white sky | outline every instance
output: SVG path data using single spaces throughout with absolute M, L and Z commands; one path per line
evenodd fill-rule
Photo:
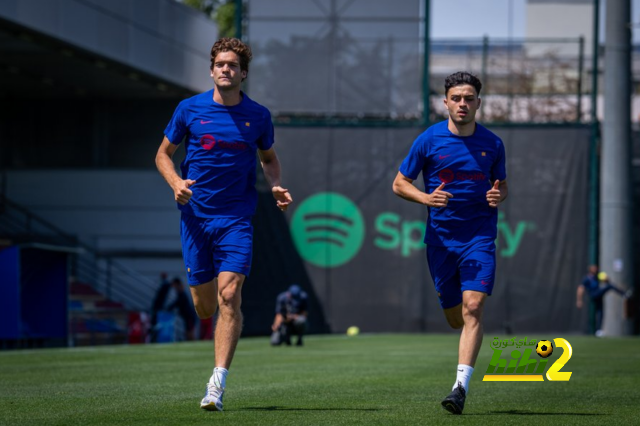
M 526 24 L 526 0 L 431 0 L 431 38 L 479 38 L 485 35 L 490 37 L 505 38 L 511 36 L 515 38 L 521 38 L 525 36 Z M 632 36 L 634 43 L 640 43 L 640 0 L 631 0 L 632 9 L 631 14 L 634 25 Z M 601 23 L 604 13 L 606 0 L 600 0 L 601 6 Z M 601 39 L 604 32 L 604 26 L 600 25 Z M 453 6 L 458 13 L 454 14 L 450 13 Z M 512 20 L 508 19 L 511 14 Z

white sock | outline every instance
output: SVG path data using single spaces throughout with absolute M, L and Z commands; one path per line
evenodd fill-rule
M 468 390 L 469 382 L 471 378 L 474 368 L 470 366 L 462 364 L 459 364 L 457 368 L 457 377 L 452 390 L 456 388 L 459 382 L 468 394 Z
M 213 371 L 213 373 L 209 381 L 209 383 L 211 383 L 220 388 L 224 389 L 226 386 L 226 379 L 228 372 L 228 370 L 224 368 L 220 367 L 215 367 Z

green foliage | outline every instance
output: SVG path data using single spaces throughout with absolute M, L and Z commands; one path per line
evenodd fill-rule
M 227 1 L 227 4 L 223 4 L 217 9 L 216 16 L 216 20 L 218 24 L 219 32 L 219 37 L 236 37 L 236 29 L 235 20 L 236 6 L 234 1 Z
M 564 336 L 573 346 L 573 356 L 562 370 L 574 372 L 569 382 L 481 382 L 492 353 L 489 345 L 494 335 L 486 336 L 476 367 L 463 416 L 453 416 L 443 411 L 439 401 L 450 392 L 456 374 L 458 333 L 443 335 L 419 334 L 409 335 L 309 336 L 304 347 L 270 347 L 267 338 L 241 338 L 227 382 L 224 413 L 206 412 L 198 407 L 214 363 L 211 342 L 13 351 L 0 352 L 0 424 L 93 425 L 223 424 L 244 425 L 401 425 L 470 423 L 485 425 L 508 424 L 637 424 L 637 403 L 640 399 L 640 372 L 637 367 L 639 339 L 625 339 Z M 551 364 L 563 352 L 557 349 L 549 359 Z
M 235 17 L 236 9 L 235 0 L 182 0 L 185 5 L 192 7 L 203 12 L 218 24 L 219 37 L 236 37 Z

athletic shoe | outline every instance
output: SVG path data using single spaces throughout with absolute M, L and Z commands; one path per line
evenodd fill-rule
M 208 383 L 206 387 L 205 395 L 201 402 L 201 408 L 210 411 L 223 411 L 223 397 L 224 389 L 216 386 L 212 383 Z
M 442 402 L 442 406 L 448 411 L 453 414 L 462 414 L 465 402 L 466 396 L 466 391 L 459 381 L 457 386 Z

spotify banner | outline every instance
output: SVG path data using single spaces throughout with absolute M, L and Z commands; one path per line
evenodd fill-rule
M 438 332 L 448 330 L 428 271 L 423 240 L 427 207 L 400 199 L 390 189 L 398 168 L 421 129 L 277 128 L 277 146 L 283 170 L 283 185 L 290 190 L 295 202 L 287 213 L 287 227 L 298 261 L 303 264 L 298 281 L 308 280 L 324 320 L 332 332 L 343 332 L 350 326 L 358 326 L 361 331 L 415 331 Z M 547 129 L 537 128 L 492 128 L 504 140 L 506 148 L 509 197 L 500 207 L 497 238 L 498 270 L 493 295 L 486 303 L 485 324 L 487 331 L 527 332 L 532 331 L 582 331 L 587 320 L 574 308 L 576 289 L 587 263 L 587 175 L 589 132 L 586 128 Z M 422 190 L 422 176 L 416 182 Z M 262 256 L 257 247 L 254 257 Z

